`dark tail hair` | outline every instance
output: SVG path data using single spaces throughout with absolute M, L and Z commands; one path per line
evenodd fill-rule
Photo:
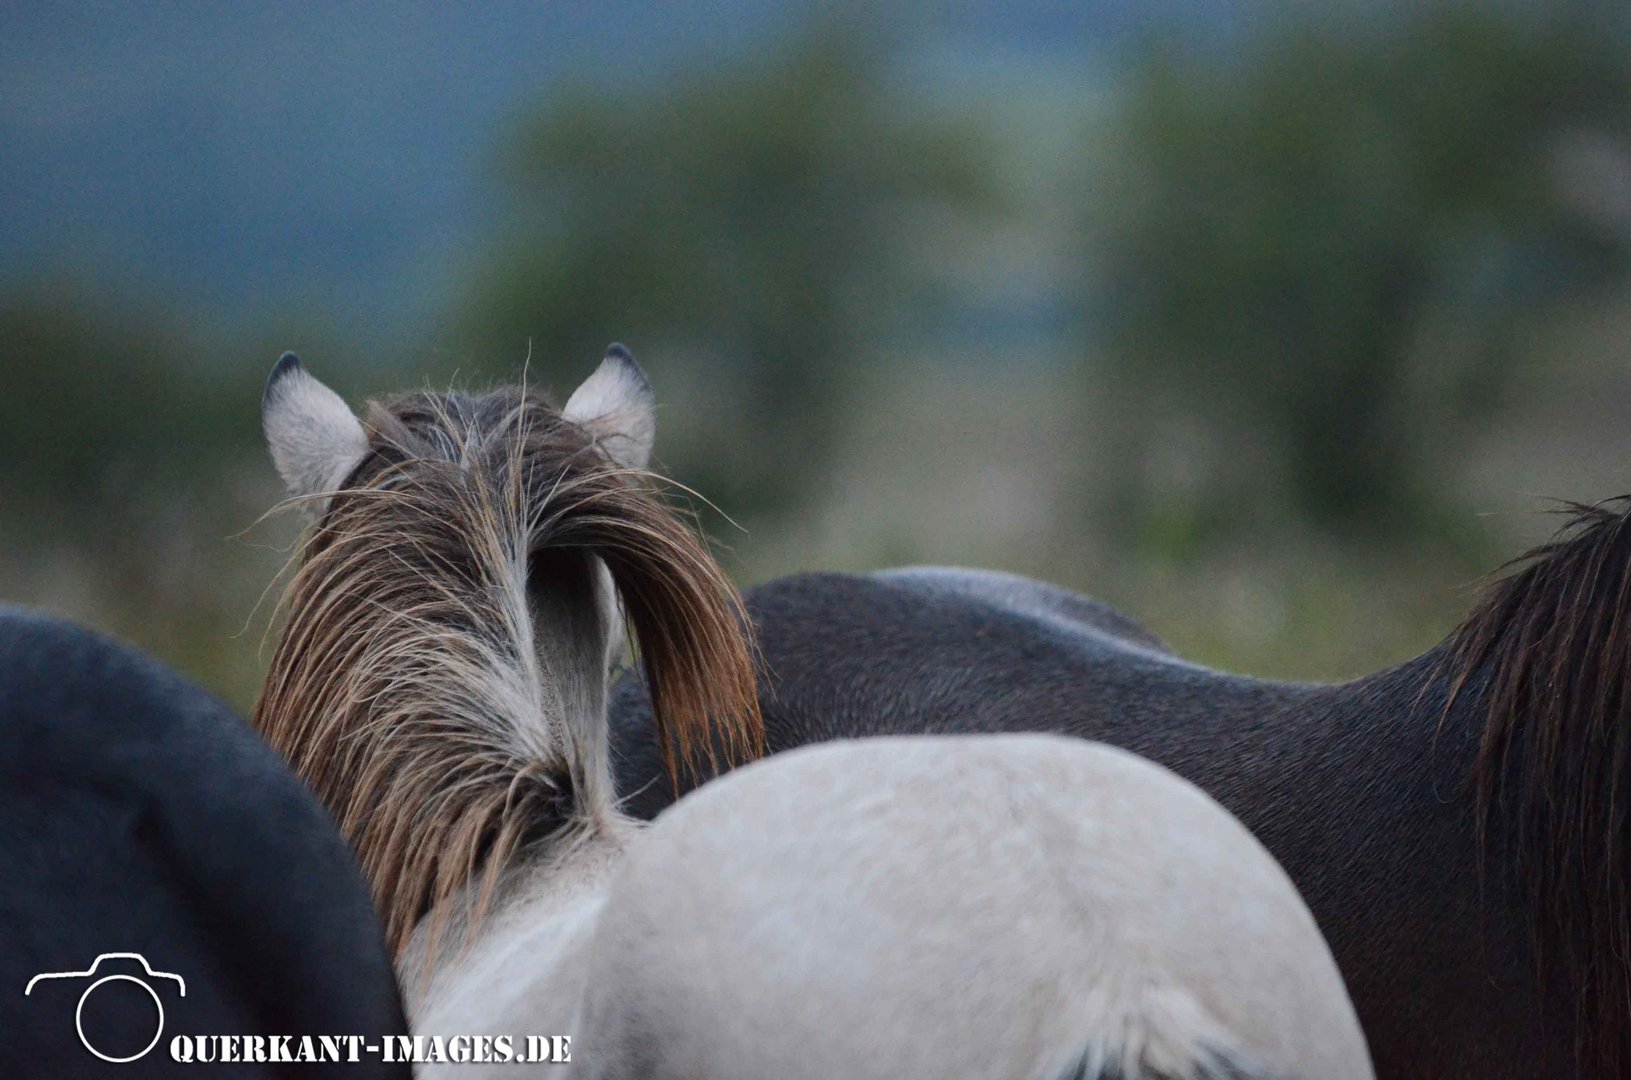
M 1593 506 L 1566 503 L 1570 520 L 1550 541 L 1520 556 L 1450 640 L 1451 693 L 1445 712 L 1467 693 L 1483 690 L 1486 716 L 1474 776 L 1478 797 L 1479 835 L 1486 848 L 1491 825 L 1499 821 L 1530 903 L 1539 976 L 1548 995 L 1560 989 L 1549 984 L 1547 973 L 1562 974 L 1577 1016 L 1579 1064 L 1594 1075 L 1623 1077 L 1631 1065 L 1631 743 L 1631 531 L 1624 498 Z

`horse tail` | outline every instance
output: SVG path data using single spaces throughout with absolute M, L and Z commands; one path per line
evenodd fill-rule
M 1221 1063 L 1210 1061 L 1196 1061 L 1182 1072 L 1154 1071 L 1141 1067 L 1130 1073 L 1113 1066 L 1090 1072 L 1082 1065 L 1063 1075 L 1060 1080 L 1283 1080 L 1282 1075 L 1250 1065 L 1239 1065 L 1224 1059 Z
M 1068 1068 L 1058 1075 L 1058 1080 L 1281 1080 L 1281 1073 L 1263 1065 L 1241 1045 L 1240 1039 L 1187 989 L 1155 986 L 1099 1019 L 1099 1029 Z

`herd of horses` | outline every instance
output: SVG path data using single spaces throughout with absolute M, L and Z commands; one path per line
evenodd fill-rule
M 649 466 L 656 418 L 651 385 L 626 351 L 616 345 L 562 407 L 526 385 L 477 394 L 413 393 L 356 413 L 288 354 L 269 377 L 261 417 L 276 469 L 310 516 L 253 725 L 325 806 L 360 865 L 415 1034 L 571 1034 L 573 1070 L 604 1078 L 1007 1077 L 1040 1080 L 1624 1077 L 1631 1067 L 1631 507 L 1579 506 L 1553 541 L 1517 559 L 1465 622 L 1427 654 L 1346 684 L 1279 683 L 1225 674 L 1183 660 L 1132 619 L 1070 591 L 1001 573 L 941 568 L 793 576 L 738 594 Z
M 926 1077 L 1370 1077 L 1366 1045 L 1336 966 L 1297 890 L 1254 837 L 1200 791 L 1157 766 L 1109 746 L 1041 734 L 855 740 L 768 758 L 699 790 L 645 828 L 621 812 L 615 792 L 608 687 L 627 629 L 638 647 L 658 770 L 667 783 L 693 763 L 738 762 L 759 752 L 763 738 L 749 636 L 734 592 L 691 528 L 658 497 L 646 474 L 655 411 L 649 386 L 632 358 L 616 347 L 559 411 L 538 394 L 509 388 L 478 396 L 413 394 L 358 418 L 291 358 L 282 362 L 267 390 L 263 422 L 281 474 L 322 515 L 286 595 L 288 621 L 256 711 L 255 723 L 329 807 L 355 846 L 400 963 L 413 1029 L 424 1033 L 570 1031 L 577 1065 L 591 1076 L 671 1078 Z

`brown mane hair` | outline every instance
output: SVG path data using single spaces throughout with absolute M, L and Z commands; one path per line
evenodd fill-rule
M 1529 896 L 1542 986 L 1548 986 L 1547 969 L 1565 978 L 1584 1037 L 1576 1053 L 1582 1065 L 1621 1077 L 1631 1063 L 1631 772 L 1631 517 L 1625 497 L 1597 505 L 1564 504 L 1570 520 L 1550 541 L 1520 556 L 1450 639 L 1451 705 L 1481 681 L 1487 714 L 1474 770 L 1481 839 L 1497 819 L 1516 856 L 1516 869 Z
M 393 949 L 400 954 L 420 919 L 484 873 L 470 917 L 479 917 L 502 870 L 536 838 L 599 830 L 615 812 L 604 715 L 606 652 L 573 652 L 585 672 L 549 671 L 539 655 L 534 624 L 542 598 L 557 612 L 579 612 L 560 632 L 607 630 L 591 604 L 592 555 L 610 572 L 651 690 L 656 723 L 671 778 L 716 747 L 737 760 L 763 751 L 751 647 L 738 595 L 691 526 L 660 497 L 651 474 L 619 466 L 539 393 L 510 388 L 479 396 L 414 394 L 368 410 L 369 449 L 308 539 L 303 562 L 283 597 L 288 619 L 255 710 L 254 723 L 325 802 L 359 856 Z M 600 717 L 552 716 L 569 680 L 603 706 Z

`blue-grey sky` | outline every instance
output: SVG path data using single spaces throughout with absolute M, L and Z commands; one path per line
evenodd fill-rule
M 675 69 L 772 46 L 806 17 L 806 7 L 768 0 L 715 0 L 709 4 L 430 3 L 35 3 L 12 0 L 0 14 L 0 287 L 41 275 L 158 292 L 235 317 L 250 316 L 272 304 L 313 303 L 366 325 L 426 319 L 451 273 L 493 223 L 499 192 L 492 174 L 494 148 L 519 115 L 546 102 L 552 87 L 580 79 L 661 81 Z M 972 79 L 1021 68 L 1073 70 L 1083 61 L 1112 57 L 1153 31 L 1175 28 L 1199 37 L 1223 35 L 1246 19 L 1250 4 L 1186 5 L 1176 1 L 1077 4 L 965 2 L 919 9 L 902 36 L 968 59 Z

